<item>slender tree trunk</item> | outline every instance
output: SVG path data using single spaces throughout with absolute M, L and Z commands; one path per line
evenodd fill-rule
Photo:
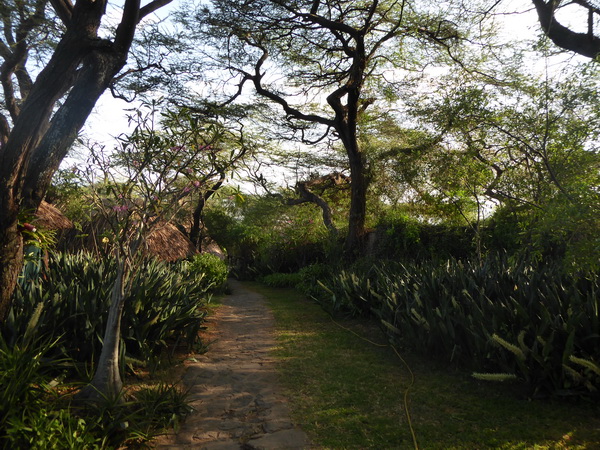
M 106 327 L 103 339 L 103 345 L 96 371 L 92 380 L 78 395 L 79 398 L 90 399 L 100 399 L 105 398 L 116 399 L 121 391 L 123 386 L 120 372 L 119 355 L 119 350 L 121 331 L 121 322 L 124 305 L 125 295 L 124 283 L 125 271 L 125 263 L 119 262 L 116 279 L 111 292 L 111 304 Z
M 220 178 L 208 191 L 201 195 L 192 216 L 192 226 L 190 232 L 190 240 L 198 251 L 200 252 L 202 240 L 201 231 L 203 226 L 202 219 L 202 214 L 207 201 L 222 185 L 225 180 L 225 173 L 220 171 Z

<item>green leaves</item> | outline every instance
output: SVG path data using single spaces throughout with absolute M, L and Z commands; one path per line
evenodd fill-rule
M 447 360 L 466 368 L 491 373 L 511 374 L 527 384 L 534 395 L 553 393 L 568 394 L 587 394 L 600 388 L 600 378 L 597 371 L 600 358 L 600 325 L 598 312 L 600 279 L 598 274 L 577 278 L 566 276 L 558 265 L 532 265 L 490 258 L 482 264 L 453 260 L 442 263 L 380 264 L 367 269 L 342 272 L 324 284 L 326 289 L 320 300 L 329 308 L 363 314 L 369 311 L 381 320 L 384 329 L 392 341 Z
M 109 307 L 110 292 L 116 273 L 116 264 L 112 260 L 100 261 L 87 254 L 82 253 L 74 255 L 57 254 L 52 256 L 43 278 L 23 282 L 16 294 L 12 310 L 1 331 L 9 345 L 14 345 L 22 335 L 30 339 L 44 337 L 50 339 L 61 339 L 53 351 L 86 365 L 94 364 L 100 350 Z M 181 341 L 191 346 L 195 343 L 205 314 L 203 307 L 209 298 L 208 290 L 213 283 L 190 270 L 187 263 L 169 264 L 157 261 L 145 261 L 132 281 L 130 294 L 125 301 L 122 338 L 126 348 L 126 355 L 134 358 L 142 356 L 146 358 L 156 356 L 172 342 Z

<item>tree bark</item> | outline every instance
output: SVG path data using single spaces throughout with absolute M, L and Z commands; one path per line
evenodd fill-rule
M 349 159 L 351 172 L 351 201 L 349 215 L 348 233 L 344 245 L 344 252 L 347 258 L 352 260 L 363 254 L 364 247 L 366 212 L 368 181 L 366 174 L 366 165 L 362 153 L 358 153 Z
M 553 41 L 555 45 L 593 59 L 600 55 L 600 38 L 593 34 L 593 27 L 590 25 L 587 33 L 581 33 L 575 32 L 559 23 L 556 19 L 555 14 L 555 9 L 558 2 L 541 0 L 532 0 L 537 12 L 539 22 L 545 34 Z M 596 9 L 592 5 L 588 5 L 589 12 Z
M 223 171 L 219 173 L 220 178 L 211 188 L 202 195 L 200 197 L 192 215 L 192 226 L 190 230 L 190 240 L 199 252 L 201 249 L 201 243 L 202 239 L 201 232 L 203 226 L 202 215 L 206 203 L 211 196 L 219 190 L 225 180 L 225 172 Z
M 92 380 L 89 384 L 78 393 L 78 398 L 85 399 L 93 399 L 100 400 L 107 398 L 113 400 L 118 398 L 123 386 L 120 370 L 119 357 L 119 350 L 121 331 L 121 321 L 125 298 L 124 282 L 125 274 L 125 264 L 121 261 L 118 266 L 117 275 L 111 293 L 111 304 L 104 335 L 102 348 L 96 371 Z
M 70 6 L 59 10 L 59 16 L 65 22 L 66 30 L 47 65 L 42 69 L 13 118 L 14 126 L 6 138 L 7 125 L 3 121 L 0 151 L 0 280 L 0 322 L 4 321 L 10 309 L 12 296 L 23 261 L 22 247 L 16 226 L 19 212 L 25 209 L 35 211 L 43 198 L 53 175 L 83 126 L 98 99 L 124 65 L 132 42 L 137 23 L 144 16 L 172 0 L 156 0 L 140 9 L 140 0 L 125 0 L 121 22 L 117 27 L 112 41 L 98 38 L 98 31 L 105 12 L 106 0 L 88 1 L 79 1 L 74 5 L 56 0 L 52 4 Z M 62 104 L 56 108 L 62 98 Z
M 0 319 L 4 320 L 9 314 L 14 288 L 17 284 L 18 278 L 23 266 L 23 244 L 22 237 L 17 227 L 16 214 L 10 214 L 0 214 L 0 226 L 2 231 L 0 235 Z M 4 289 L 5 286 L 12 286 L 12 289 Z

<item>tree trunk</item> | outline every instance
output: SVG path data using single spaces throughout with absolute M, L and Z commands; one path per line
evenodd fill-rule
M 97 100 L 124 64 L 138 19 L 139 4 L 133 1 L 128 7 L 118 28 L 114 42 L 100 40 L 96 33 L 104 12 L 104 2 L 77 2 L 73 11 L 73 18 L 47 66 L 40 72 L 15 121 L 14 126 L 0 151 L 0 261 L 0 321 L 4 321 L 10 308 L 13 294 L 23 261 L 22 248 L 16 227 L 16 219 L 20 210 L 27 209 L 35 210 L 39 206 L 53 175 L 91 112 Z M 62 98 L 62 102 L 56 111 L 57 104 Z
M 202 214 L 207 201 L 222 185 L 225 180 L 225 172 L 219 172 L 220 178 L 208 191 L 201 195 L 192 216 L 192 226 L 190 230 L 190 240 L 198 251 L 201 251 L 201 246 L 202 240 L 201 231 L 203 227 Z
M 102 349 L 95 374 L 91 382 L 78 394 L 78 398 L 87 399 L 95 399 L 100 400 L 104 398 L 113 400 L 118 398 L 123 386 L 120 372 L 119 355 L 119 350 L 121 331 L 121 326 L 122 312 L 124 307 L 125 293 L 124 286 L 125 266 L 123 262 L 120 262 L 117 271 L 117 275 L 111 293 L 111 304 L 104 336 Z
M 365 227 L 366 215 L 366 208 L 368 181 L 365 171 L 365 166 L 364 157 L 361 152 L 357 152 L 351 156 L 349 151 L 349 158 L 351 173 L 351 201 L 349 214 L 348 233 L 344 245 L 344 254 L 347 259 L 353 260 L 362 255 L 364 248 Z
M 18 278 L 23 266 L 23 246 L 22 237 L 17 227 L 16 214 L 13 219 L 6 216 L 4 212 L 0 216 L 0 226 L 2 231 L 0 235 L 0 318 L 0 322 L 4 321 L 8 315 L 11 306 L 13 293 L 17 283 Z M 3 287 L 11 287 L 9 290 Z

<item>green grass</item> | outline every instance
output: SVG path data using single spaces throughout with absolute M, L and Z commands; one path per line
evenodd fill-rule
M 266 296 L 274 312 L 277 324 L 278 344 L 275 353 L 280 362 L 281 378 L 287 391 L 295 421 L 306 431 L 317 446 L 324 448 L 352 448 L 397 449 L 414 448 L 404 408 L 403 396 L 410 383 L 410 374 L 390 348 L 374 346 L 334 323 L 320 307 L 293 290 L 269 288 L 253 284 L 251 288 Z M 587 449 L 600 448 L 600 407 L 589 403 L 561 402 L 554 400 L 528 400 L 517 384 L 494 384 L 475 380 L 471 376 L 415 355 L 400 351 L 414 373 L 416 381 L 409 390 L 409 411 L 417 441 L 421 449 L 563 449 Z M 385 343 L 383 336 L 373 324 L 356 321 L 340 320 L 339 324 L 381 344 Z

